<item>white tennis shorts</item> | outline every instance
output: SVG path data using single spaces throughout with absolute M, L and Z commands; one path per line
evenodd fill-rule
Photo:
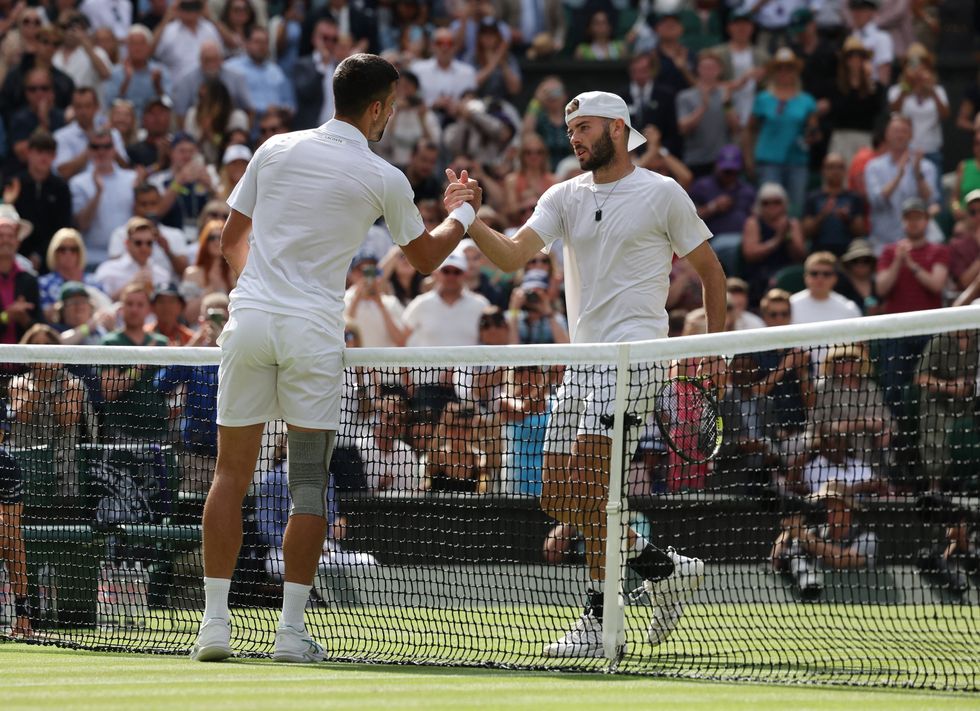
M 321 327 L 305 318 L 265 312 L 257 309 L 241 308 L 234 311 L 219 339 L 221 350 L 217 402 L 217 421 L 219 425 L 236 427 L 263 423 L 278 419 L 295 426 L 329 430 L 339 430 L 343 373 L 343 347 Z
M 572 446 L 579 435 L 602 436 L 612 438 L 616 388 L 616 368 L 612 366 L 568 366 L 565 371 L 562 383 L 553 399 L 544 446 L 545 453 L 570 454 Z M 625 409 L 627 426 L 624 453 L 632 457 L 642 432 L 652 413 L 662 371 L 660 368 L 635 366 L 630 369 L 630 378 Z

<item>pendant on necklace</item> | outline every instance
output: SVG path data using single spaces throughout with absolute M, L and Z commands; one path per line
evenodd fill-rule
M 595 212 L 595 221 L 597 222 L 601 221 L 602 217 L 602 210 L 598 208 Z

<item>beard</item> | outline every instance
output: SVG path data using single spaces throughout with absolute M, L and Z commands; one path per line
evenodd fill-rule
M 615 154 L 615 147 L 611 139 L 608 125 L 606 125 L 601 135 L 589 149 L 589 157 L 585 159 L 580 159 L 580 167 L 585 171 L 589 171 L 593 172 L 602 168 L 610 164 L 614 158 Z
M 390 120 L 390 115 L 380 126 L 373 128 L 371 136 L 369 138 L 369 142 L 379 142 L 382 138 L 384 134 L 386 128 Z

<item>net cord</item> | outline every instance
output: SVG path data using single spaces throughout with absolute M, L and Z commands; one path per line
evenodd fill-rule
M 980 305 L 900 314 L 872 316 L 828 322 L 631 342 L 630 363 L 648 363 L 713 354 L 733 355 L 794 347 L 841 345 L 870 340 L 932 334 L 980 328 Z M 346 350 L 344 360 L 346 367 L 406 367 L 445 366 L 447 362 L 459 366 L 572 365 L 617 364 L 620 344 L 596 344 L 477 346 L 410 348 L 366 348 Z M 219 365 L 220 350 L 216 348 L 127 347 L 24 345 L 1 345 L 0 360 L 7 363 L 58 362 L 65 364 L 93 364 L 128 367 L 136 364 L 202 366 Z
M 610 665 L 610 670 L 614 669 L 619 657 L 619 650 L 625 641 L 625 602 L 622 588 L 625 577 L 625 557 L 623 548 L 628 540 L 623 522 L 627 504 L 622 485 L 624 470 L 623 462 L 624 456 L 625 412 L 629 381 L 630 343 L 618 345 L 619 354 L 616 383 L 609 483 L 606 510 L 606 532 L 605 583 L 603 595 L 603 652 Z

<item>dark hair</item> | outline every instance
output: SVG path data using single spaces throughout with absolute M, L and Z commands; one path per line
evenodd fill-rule
M 51 133 L 42 128 L 38 128 L 31 133 L 27 144 L 28 149 L 32 150 L 50 152 L 56 152 L 57 144 Z
M 338 116 L 355 119 L 359 117 L 376 101 L 384 101 L 391 91 L 399 76 L 397 69 L 388 61 L 376 55 L 359 53 L 351 56 L 341 62 L 334 73 L 333 80 L 335 111 Z
M 148 193 L 160 194 L 159 188 L 155 185 L 146 181 L 144 181 L 137 184 L 134 188 L 134 197 Z

